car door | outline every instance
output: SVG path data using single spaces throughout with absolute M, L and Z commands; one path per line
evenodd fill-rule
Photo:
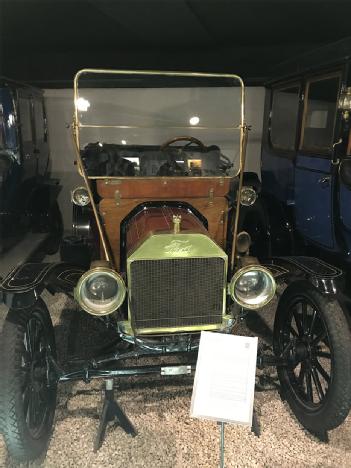
M 343 237 L 346 242 L 348 252 L 351 252 L 351 174 L 351 125 L 347 117 L 347 122 L 349 126 L 348 132 L 347 145 L 344 144 L 345 151 L 340 151 L 337 155 L 340 160 L 338 175 L 338 198 L 337 200 L 339 208 L 340 218 L 340 225 Z
M 297 230 L 306 239 L 324 248 L 332 250 L 336 248 L 335 239 L 333 198 L 335 179 L 337 168 L 333 163 L 332 157 L 337 113 L 337 105 L 341 81 L 341 71 L 322 76 L 314 77 L 307 80 L 304 97 L 304 104 L 299 149 L 296 157 L 294 190 L 295 194 L 295 221 Z
M 35 134 L 33 118 L 33 103 L 31 94 L 24 90 L 18 90 L 18 106 L 19 122 L 21 146 L 22 168 L 22 181 L 28 183 L 34 183 L 37 173 L 37 155 L 35 149 Z
M 19 136 L 21 129 L 19 118 L 19 111 L 17 90 L 9 86 L 0 89 L 0 94 L 1 106 L 3 111 L 2 120 L 2 130 L 3 142 L 0 146 L 0 226 L 2 241 L 2 247 L 6 249 L 13 245 L 26 229 L 28 225 L 29 218 L 26 214 L 26 210 L 24 201 L 26 200 L 26 190 L 24 189 L 23 172 L 23 156 Z M 30 122 L 26 124 L 27 121 L 25 112 L 27 111 L 30 121 L 30 108 L 22 107 L 22 114 L 24 125 L 24 134 L 28 133 L 28 128 L 30 133 L 29 139 L 31 140 L 31 132 L 32 128 Z
M 20 145 L 20 152 L 21 156 L 20 165 L 21 174 L 20 178 L 21 182 L 16 188 L 16 193 L 13 198 L 17 215 L 18 230 L 24 233 L 31 227 L 31 196 L 36 185 L 37 181 L 38 166 L 37 155 L 35 151 L 35 138 L 33 118 L 33 110 L 32 93 L 28 90 L 21 88 L 17 90 L 17 108 L 19 129 Z
M 35 144 L 34 153 L 36 154 L 38 166 L 38 175 L 43 176 L 45 175 L 47 169 L 49 153 L 48 147 L 47 136 L 47 131 L 46 118 L 43 99 L 42 95 L 34 95 L 33 98 L 34 130 L 35 140 Z

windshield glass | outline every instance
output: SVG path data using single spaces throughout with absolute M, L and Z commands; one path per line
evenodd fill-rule
M 157 74 L 142 75 L 94 72 L 90 71 L 81 74 L 76 80 L 75 98 L 77 141 L 87 173 L 90 177 L 111 177 L 188 176 L 192 177 L 211 176 L 233 176 L 238 172 L 240 156 L 240 126 L 243 122 L 241 82 L 239 78 L 179 76 L 161 76 Z

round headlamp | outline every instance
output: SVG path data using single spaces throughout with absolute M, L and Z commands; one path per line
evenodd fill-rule
M 240 269 L 234 274 L 229 287 L 229 291 L 232 298 L 235 301 L 241 306 L 248 309 L 254 309 L 262 307 L 270 302 L 275 295 L 276 285 L 274 278 L 270 271 L 266 268 L 260 265 L 250 265 Z
M 123 279 L 116 271 L 103 267 L 96 267 L 84 273 L 79 280 L 75 289 L 75 298 L 83 310 L 93 315 L 107 315 L 117 310 L 123 303 L 126 293 L 126 288 Z
M 240 201 L 241 205 L 246 206 L 250 206 L 254 204 L 257 198 L 257 192 L 251 187 L 244 186 L 241 190 L 241 194 Z
M 88 191 L 85 187 L 76 187 L 71 193 L 71 199 L 74 204 L 78 206 L 85 206 L 89 204 L 90 203 L 90 199 Z

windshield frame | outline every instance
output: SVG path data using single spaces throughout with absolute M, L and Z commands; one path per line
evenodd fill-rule
M 91 125 L 83 124 L 79 119 L 78 105 L 77 104 L 79 96 L 79 79 L 86 74 L 95 74 L 118 75 L 123 76 L 127 75 L 148 76 L 180 77 L 197 78 L 205 78 L 230 79 L 238 83 L 240 87 L 240 124 L 232 127 L 233 131 L 240 131 L 239 158 L 238 168 L 235 174 L 226 175 L 201 176 L 201 178 L 207 178 L 211 179 L 216 178 L 226 178 L 231 179 L 238 176 L 243 169 L 244 165 L 244 131 L 246 126 L 245 121 L 245 87 L 242 79 L 239 75 L 231 74 L 196 72 L 165 71 L 143 70 L 121 70 L 85 68 L 77 72 L 74 78 L 74 113 L 72 126 L 76 149 L 76 153 L 80 152 L 80 128 L 118 128 L 121 126 L 97 125 Z M 91 180 L 106 179 L 126 179 L 139 180 L 146 179 L 151 180 L 169 176 L 94 176 L 86 174 L 87 179 Z M 78 171 L 82 176 L 82 161 L 79 153 L 78 162 Z M 193 176 L 188 176 L 187 180 L 197 179 L 199 177 Z M 185 177 L 179 176 L 172 176 L 172 179 L 182 179 Z
M 80 77 L 85 74 L 138 75 L 161 76 L 175 77 L 222 78 L 238 81 L 241 89 L 240 122 L 238 126 L 233 127 L 233 130 L 240 131 L 239 162 L 238 170 L 236 175 L 224 176 L 229 179 L 239 177 L 239 182 L 237 191 L 236 204 L 233 238 L 231 253 L 231 268 L 233 269 L 235 263 L 236 245 L 236 240 L 238 228 L 241 194 L 246 155 L 246 150 L 249 128 L 245 121 L 245 88 L 243 80 L 239 75 L 233 74 L 209 73 L 195 72 L 162 71 L 140 70 L 124 70 L 96 69 L 86 68 L 77 72 L 74 78 L 74 112 L 72 129 L 77 162 L 78 171 L 83 178 L 87 189 L 99 233 L 105 260 L 112 264 L 112 259 L 108 241 L 95 203 L 90 181 L 96 179 L 130 179 L 136 182 L 144 180 L 147 177 L 103 176 L 88 176 L 83 163 L 80 150 L 80 140 L 79 129 L 81 125 L 78 116 L 78 111 L 77 100 L 79 96 L 78 89 L 78 82 Z M 186 178 L 190 184 L 193 179 L 197 180 L 200 178 L 191 176 Z M 205 178 L 209 179 L 223 179 L 223 176 L 214 176 Z M 173 180 L 179 179 L 184 180 L 184 177 L 172 177 Z M 156 176 L 159 181 L 162 177 Z

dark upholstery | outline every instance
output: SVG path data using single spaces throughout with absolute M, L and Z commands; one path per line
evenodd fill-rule
M 225 175 L 231 164 L 226 157 L 222 155 L 218 146 L 213 145 L 203 149 L 191 146 L 183 147 L 171 146 L 164 150 L 160 150 L 160 146 L 147 145 L 124 145 L 95 143 L 91 143 L 86 146 L 82 152 L 82 156 L 88 175 L 93 176 L 169 176 L 214 176 Z M 198 167 L 194 161 L 201 160 L 201 167 Z

